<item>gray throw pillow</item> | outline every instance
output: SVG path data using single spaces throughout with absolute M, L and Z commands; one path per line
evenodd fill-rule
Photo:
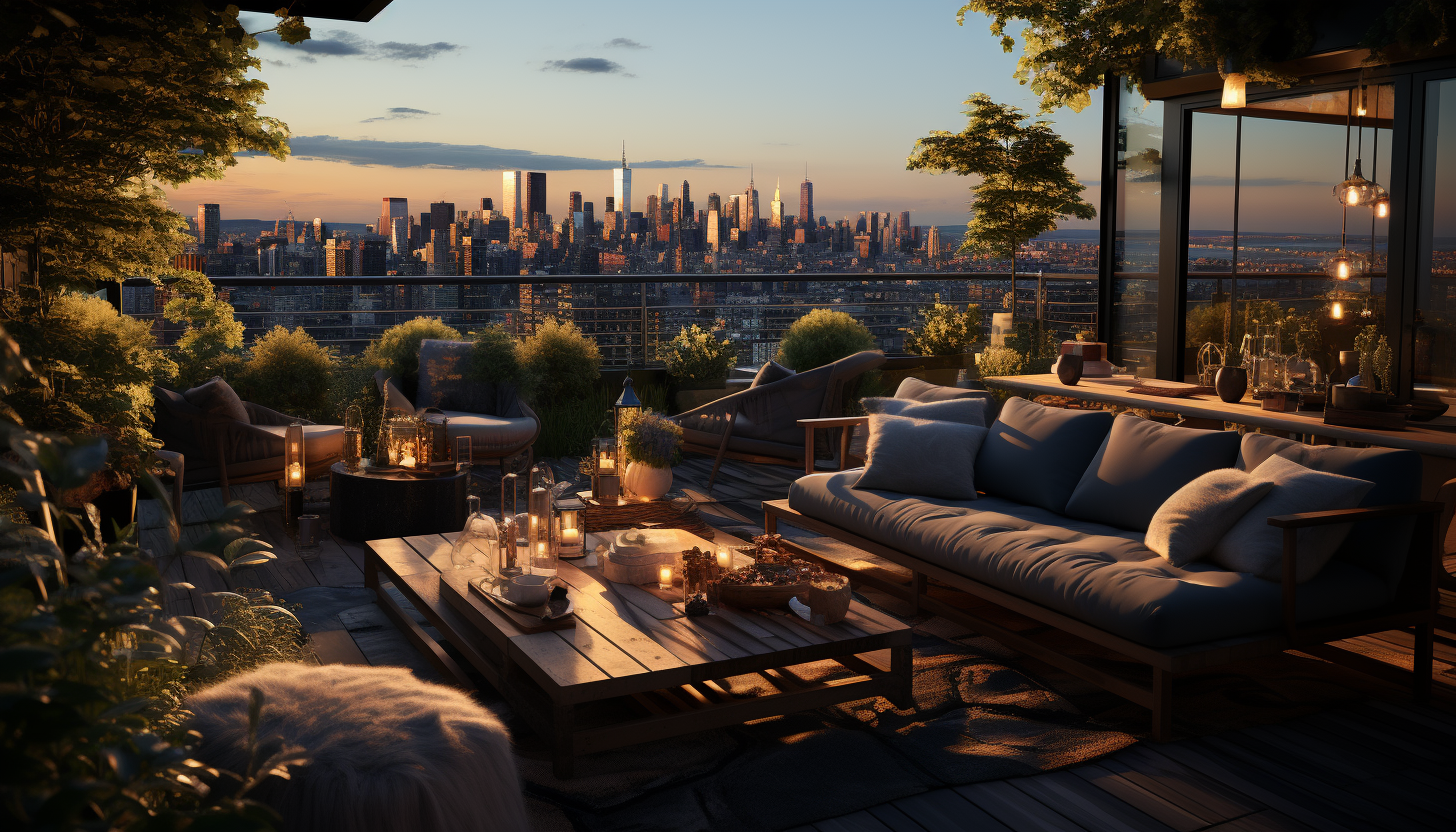
M 795 374 L 794 371 L 774 361 L 767 361 L 755 375 L 750 388 L 758 387 L 787 378 Z
M 983 393 L 982 397 L 950 399 L 921 402 L 909 399 L 880 397 L 868 397 L 861 399 L 861 405 L 868 414 L 901 415 L 914 418 L 954 422 L 979 426 L 989 426 L 990 420 L 988 394 Z M 849 448 L 851 456 L 864 458 L 867 452 L 868 426 L 855 426 Z
M 1274 483 L 1271 491 L 1236 523 L 1214 548 L 1209 559 L 1225 569 L 1253 574 L 1270 581 L 1282 581 L 1283 530 L 1267 524 L 1269 517 L 1316 511 L 1336 510 L 1356 507 L 1374 485 L 1368 481 L 1313 470 L 1277 455 L 1268 458 L 1251 473 L 1254 479 Z M 1296 557 L 1296 580 L 1302 583 L 1312 578 L 1324 567 L 1350 530 L 1351 523 L 1299 530 Z
M 1111 428 L 1113 414 L 1107 411 L 1091 411 L 1051 408 L 1019 398 L 1012 398 L 1002 407 L 1000 415 L 992 425 L 976 461 L 975 480 L 983 491 L 1028 505 L 1040 507 L 1063 514 L 1069 498 Z
M 1183 567 L 1207 555 L 1236 523 L 1275 486 L 1273 482 L 1256 478 L 1250 474 L 1233 468 L 1222 468 L 1202 474 L 1177 490 L 1152 516 L 1145 539 L 1145 545 L 1176 567 Z
M 470 378 L 468 373 L 473 354 L 472 342 L 428 339 L 421 342 L 419 357 L 419 379 L 415 402 L 417 408 L 434 408 L 494 415 L 496 407 L 494 385 Z
M 252 422 L 243 402 L 231 386 L 220 377 L 215 377 L 203 384 L 188 390 L 182 395 L 187 402 L 209 414 L 226 417 L 247 424 Z
M 868 456 L 864 472 L 853 488 L 890 491 L 920 496 L 972 501 L 977 497 L 974 472 L 977 453 L 987 433 L 984 427 L 950 422 L 926 420 L 874 413 L 870 418 Z
M 1066 514 L 1071 517 L 1137 530 L 1147 530 L 1155 512 L 1180 488 L 1209 471 L 1232 467 L 1236 462 L 1240 441 L 1238 432 L 1204 430 L 1166 425 L 1130 414 L 1122 414 L 1115 419 L 1109 433 L 1066 504 Z
M 908 376 L 901 381 L 896 390 L 895 399 L 909 399 L 922 402 L 941 401 L 950 399 L 969 398 L 987 395 L 985 391 L 938 385 Z

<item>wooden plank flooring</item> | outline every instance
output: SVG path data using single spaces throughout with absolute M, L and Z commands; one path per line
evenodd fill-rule
M 935 790 L 799 828 L 793 832 L 938 832 L 942 830 L 1035 830 L 1047 832 L 1397 832 L 1408 830 L 1449 830 L 1456 826 L 1456 717 L 1438 710 L 1408 704 L 1373 703 L 1299 719 L 1274 727 L 1253 728 L 1208 738 L 1136 745 L 1097 761 L 1056 772 Z

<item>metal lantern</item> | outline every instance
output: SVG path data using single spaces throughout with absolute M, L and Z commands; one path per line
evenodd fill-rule
M 527 541 L 529 560 L 529 574 L 554 577 L 557 571 L 559 526 L 555 522 L 554 498 L 553 491 L 555 480 L 552 470 L 548 464 L 540 463 L 531 468 L 529 488 Z
M 580 501 L 574 499 L 566 502 L 558 502 L 557 506 L 559 530 L 558 538 L 559 544 L 559 553 L 561 557 L 580 557 L 584 552 L 584 537 L 585 533 L 582 523 L 582 514 Z
M 616 503 L 621 495 L 620 481 L 622 470 L 618 441 L 612 437 L 603 437 L 593 441 L 591 466 L 592 474 L 592 498 L 600 502 Z
M 417 463 L 418 428 L 413 417 L 394 417 L 389 420 L 385 427 L 385 460 L 388 465 L 409 468 L 414 468 Z
M 284 465 L 283 470 L 284 492 L 284 516 L 286 526 L 289 532 L 296 533 L 298 517 L 302 514 L 303 502 L 303 490 L 306 473 L 305 463 L 304 430 L 300 422 L 295 421 L 285 428 L 284 441 Z
M 625 423 L 643 410 L 643 405 L 634 392 L 632 377 L 628 374 L 624 380 L 623 391 L 613 406 L 614 418 L 614 434 L 618 451 L 617 464 L 619 471 L 626 464 L 625 453 L 623 449 L 622 432 Z
M 1366 256 L 1357 251 L 1353 251 L 1342 247 L 1331 254 L 1324 262 L 1324 270 L 1329 276 L 1338 280 L 1344 280 L 1364 276 L 1367 266 Z

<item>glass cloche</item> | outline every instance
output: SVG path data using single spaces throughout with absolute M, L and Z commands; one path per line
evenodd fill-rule
M 500 537 L 498 525 L 494 519 L 481 511 L 479 496 L 470 495 L 468 499 L 468 514 L 463 530 L 453 546 L 451 554 L 452 569 L 483 568 L 490 583 L 496 583 L 500 580 L 502 567 Z

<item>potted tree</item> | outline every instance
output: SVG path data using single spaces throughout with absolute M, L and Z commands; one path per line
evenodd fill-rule
M 660 354 L 676 392 L 674 402 L 678 412 L 689 410 L 727 395 L 726 381 L 737 360 L 737 348 L 728 340 L 719 341 L 713 332 L 694 324 L 684 329 L 661 349 Z
M 632 495 L 649 500 L 661 499 L 671 488 L 673 479 L 672 466 L 679 460 L 683 434 L 680 426 L 663 416 L 648 410 L 626 415 L 621 431 L 622 448 L 629 462 L 623 478 L 623 485 Z

